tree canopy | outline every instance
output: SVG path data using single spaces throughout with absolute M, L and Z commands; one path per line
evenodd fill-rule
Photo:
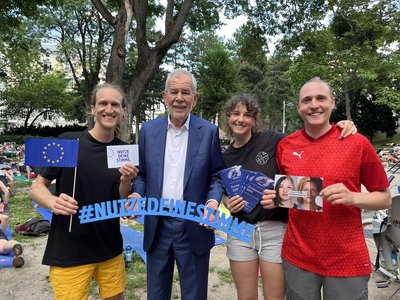
M 320 76 L 333 86 L 339 105 L 343 107 L 347 118 L 360 122 L 366 122 L 358 113 L 361 104 L 378 117 L 388 115 L 388 111 L 397 112 L 400 107 L 399 77 L 400 73 L 400 4 L 394 0 L 373 1 L 369 0 L 335 2 L 324 0 L 278 2 L 271 0 L 250 2 L 242 0 L 183 1 L 129 0 L 84 0 L 18 1 L 1 1 L 0 20 L 9 20 L 1 34 L 0 53 L 6 58 L 0 61 L 0 71 L 7 74 L 9 87 L 20 86 L 23 91 L 22 80 L 34 85 L 42 77 L 43 57 L 49 50 L 43 47 L 44 42 L 55 43 L 58 59 L 67 73 L 72 74 L 73 88 L 79 96 L 80 102 L 70 102 L 71 111 L 90 110 L 90 92 L 96 84 L 104 80 L 122 85 L 127 95 L 129 116 L 122 125 L 122 138 L 128 141 L 133 118 L 137 124 L 155 116 L 143 113 L 159 105 L 166 73 L 170 68 L 183 67 L 193 72 L 198 80 L 202 96 L 195 112 L 214 122 L 225 102 L 232 94 L 243 91 L 253 93 L 262 105 L 266 128 L 291 131 L 300 127 L 295 106 L 295 95 L 302 84 L 313 76 Z M 240 27 L 227 43 L 213 34 L 221 24 L 221 10 L 229 19 L 246 14 L 248 22 Z M 392 131 L 376 123 L 370 128 L 358 126 L 369 135 L 375 130 Z M 279 39 L 275 53 L 269 53 L 269 43 Z M 93 120 L 88 118 L 89 127 L 93 125 Z M 283 121 L 283 106 L 287 115 Z M 397 126 L 391 122 L 391 128 Z
M 11 119 L 20 118 L 24 120 L 24 127 L 26 130 L 29 126 L 33 126 L 36 120 L 41 116 L 45 114 L 49 114 L 55 116 L 63 115 L 68 117 L 67 112 L 69 111 L 75 100 L 73 94 L 66 92 L 67 83 L 62 73 L 53 73 L 51 74 L 45 74 L 31 79 L 18 82 L 17 84 L 7 90 L 7 96 L 1 103 L 5 108 L 3 114 Z

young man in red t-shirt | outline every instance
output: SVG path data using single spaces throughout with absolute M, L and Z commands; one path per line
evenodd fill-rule
M 297 109 L 304 122 L 304 128 L 286 137 L 279 143 L 277 151 L 277 162 L 281 173 L 296 176 L 322 177 L 324 181 L 324 189 L 319 193 L 323 198 L 323 212 L 289 209 L 289 221 L 282 248 L 282 253 L 286 282 L 287 299 L 321 299 L 321 286 L 323 289 L 323 299 L 368 299 L 367 287 L 371 269 L 368 251 L 365 241 L 361 221 L 361 209 L 376 210 L 391 207 L 391 197 L 386 173 L 373 147 L 365 137 L 359 134 L 343 139 L 339 139 L 340 131 L 328 121 L 335 106 L 335 101 L 330 86 L 319 78 L 313 78 L 302 87 L 299 94 Z M 274 208 L 275 191 L 265 191 L 261 204 L 266 208 Z M 361 183 L 369 192 L 361 192 Z

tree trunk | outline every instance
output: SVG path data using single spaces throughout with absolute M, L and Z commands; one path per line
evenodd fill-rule
M 345 82 L 343 87 L 343 91 L 345 99 L 345 104 L 346 116 L 347 120 L 352 120 L 351 115 L 350 100 L 348 87 L 348 83 L 346 82 Z
M 106 72 L 106 81 L 112 83 L 118 84 L 122 87 L 124 87 L 123 80 L 125 62 L 126 52 L 126 44 L 128 32 L 132 22 L 132 17 L 133 13 L 132 8 L 132 4 L 133 0 L 122 0 L 120 8 L 118 14 L 112 21 L 114 22 L 113 27 L 114 27 L 113 42 L 109 61 Z
M 144 0 L 121 0 L 120 8 L 117 16 L 113 17 L 100 0 L 91 0 L 96 8 L 102 15 L 115 29 L 111 55 L 107 68 L 106 77 L 107 82 L 112 82 L 120 85 L 126 87 L 123 81 L 127 35 L 131 25 L 133 16 L 135 17 L 136 25 L 136 32 L 135 36 L 137 47 L 137 61 L 131 82 L 127 86 L 126 90 L 127 102 L 127 112 L 130 117 L 123 119 L 120 128 L 120 137 L 124 140 L 129 141 L 130 137 L 132 118 L 139 106 L 143 94 L 148 84 L 153 78 L 167 52 L 172 45 L 178 41 L 181 34 L 189 12 L 194 0 L 185 0 L 181 3 L 179 13 L 174 16 L 174 11 L 175 1 L 169 0 L 167 4 L 165 22 L 165 35 L 161 39 L 156 42 L 154 47 L 150 48 L 147 38 L 146 18 L 147 18 L 148 1 Z
M 131 134 L 132 132 L 132 125 L 133 115 L 130 113 L 129 112 L 131 109 L 131 102 L 127 100 L 127 104 L 125 116 L 126 117 L 122 118 L 120 125 L 120 131 L 118 135 L 119 138 L 124 141 L 129 143 L 132 142 Z

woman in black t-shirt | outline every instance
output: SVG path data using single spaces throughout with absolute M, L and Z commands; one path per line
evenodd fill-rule
M 285 291 L 284 277 L 280 254 L 283 237 L 286 229 L 287 208 L 264 209 L 259 203 L 249 214 L 242 211 L 245 204 L 244 200 L 241 196 L 237 195 L 227 199 L 224 203 L 233 216 L 256 226 L 251 243 L 246 243 L 232 236 L 228 236 L 227 249 L 227 255 L 230 260 L 231 269 L 237 290 L 238 298 L 249 298 L 254 299 L 258 298 L 258 277 L 260 269 L 262 277 L 264 294 L 275 299 L 284 299 Z M 226 125 L 228 131 L 234 139 L 229 148 L 222 154 L 227 167 L 239 165 L 248 170 L 260 172 L 273 179 L 278 170 L 275 159 L 275 154 L 278 143 L 285 135 L 273 131 L 261 132 L 256 132 L 259 124 L 260 107 L 256 100 L 249 94 L 239 94 L 228 101 L 225 107 Z

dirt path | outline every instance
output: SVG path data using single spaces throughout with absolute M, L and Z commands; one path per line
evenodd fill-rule
M 48 278 L 48 267 L 41 264 L 42 257 L 46 242 L 47 236 L 34 238 L 31 242 L 24 245 L 25 265 L 19 269 L 12 268 L 0 269 L 0 279 L 2 283 L 0 286 L 0 300 L 30 300 L 34 299 L 47 300 L 53 299 L 53 293 Z M 229 263 L 225 255 L 226 251 L 225 245 L 219 245 L 212 249 L 210 261 L 209 290 L 209 295 L 208 299 L 213 300 L 236 299 L 236 291 L 233 283 L 224 282 L 222 273 L 229 272 Z M 143 295 L 142 299 L 145 299 L 145 295 Z
M 46 235 L 42 237 L 38 237 L 34 239 L 29 243 L 24 244 L 24 249 L 25 265 L 19 269 L 12 268 L 0 269 L 0 276 L 1 280 L 0 291 L 0 299 L 9 300 L 13 299 L 18 300 L 28 300 L 35 299 L 48 300 L 53 299 L 53 294 L 48 279 L 48 267 L 41 264 L 42 257 L 47 237 Z

